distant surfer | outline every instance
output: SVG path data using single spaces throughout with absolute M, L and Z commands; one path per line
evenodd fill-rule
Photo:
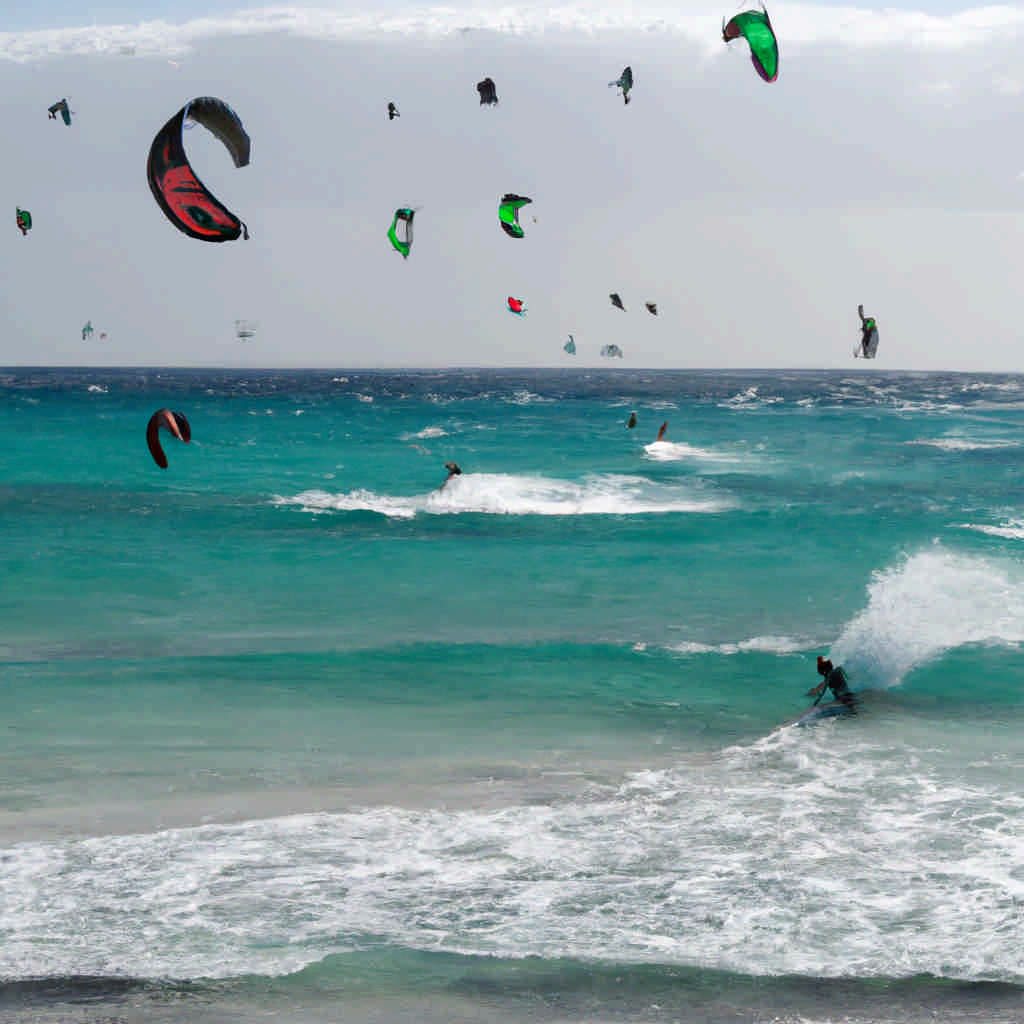
M 666 420 L 661 426 L 658 433 L 656 440 L 657 442 L 661 442 L 664 438 L 665 433 L 667 429 L 668 424 Z
M 823 678 L 822 682 L 807 692 L 807 696 L 816 696 L 815 705 L 819 702 L 824 694 L 826 688 L 831 689 L 834 699 L 852 708 L 855 704 L 855 698 L 849 687 L 843 667 L 834 667 L 832 661 L 819 655 L 817 659 L 817 671 Z
M 627 428 L 631 429 L 635 428 L 637 424 L 637 416 L 635 411 L 631 413 L 627 423 Z
M 454 476 L 461 475 L 462 471 L 458 464 L 452 461 L 444 463 L 448 473 L 448 474 L 441 486 L 441 490 Z

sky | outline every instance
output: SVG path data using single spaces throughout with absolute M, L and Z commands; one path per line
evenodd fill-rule
M 0 103 L 8 133 L 0 179 L 11 217 L 0 237 L 0 365 L 302 367 L 607 366 L 599 347 L 619 344 L 625 367 L 808 367 L 1017 371 L 1019 367 L 1019 267 L 1024 218 L 1024 71 L 1018 70 L 1024 8 L 894 7 L 782 4 L 770 8 L 781 51 L 779 79 L 767 85 L 753 72 L 745 42 L 722 43 L 721 19 L 737 10 L 697 5 L 436 7 L 341 4 L 240 9 L 226 2 L 117 4 L 55 0 L 0 16 Z M 236 170 L 223 146 L 200 126 L 185 135 L 189 157 L 201 180 L 249 226 L 250 240 L 210 245 L 179 233 L 148 192 L 144 164 L 154 134 L 189 98 L 216 95 L 235 108 L 252 140 L 251 164 Z M 497 200 L 507 191 L 534 198 L 521 214 L 525 238 L 510 240 L 497 224 Z M 413 251 L 405 261 L 385 239 L 394 209 L 417 208 Z M 854 360 L 860 302 L 878 321 L 881 343 L 873 365 Z M 636 82 L 628 108 L 609 84 L 628 63 Z M 66 95 L 75 114 L 71 128 L 47 119 L 46 107 Z M 487 74 L 496 81 L 500 104 L 481 108 L 474 84 Z M 30 209 L 35 225 L 27 238 L 14 225 L 14 206 Z M 235 319 L 256 321 L 255 338 L 236 339 Z M 526 317 L 504 311 L 509 294 L 526 300 Z M 570 333 L 577 343 L 575 360 L 561 350 Z M 611 291 L 621 294 L 626 313 L 610 306 Z M 387 121 L 389 99 L 402 117 Z M 86 319 L 97 332 L 82 342 Z

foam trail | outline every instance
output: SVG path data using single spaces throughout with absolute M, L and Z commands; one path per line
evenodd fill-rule
M 845 665 L 855 678 L 886 687 L 899 684 L 908 672 L 948 651 L 967 644 L 988 643 L 1016 644 L 1024 642 L 1024 573 L 1018 565 L 977 557 L 960 555 L 937 546 L 910 556 L 896 566 L 877 572 L 868 588 L 868 607 L 845 627 L 832 651 L 832 659 Z
M 974 530 L 992 536 L 1013 540 L 1019 540 L 1024 539 L 1024 520 L 1016 519 L 1010 519 L 998 525 L 966 523 L 961 524 L 962 528 Z
M 645 457 L 655 461 L 665 462 L 691 460 L 729 462 L 740 461 L 736 456 L 724 454 L 697 447 L 681 442 L 655 441 L 644 446 Z
M 767 636 L 757 636 L 737 642 L 724 642 L 717 644 L 710 644 L 693 641 L 684 641 L 679 643 L 668 645 L 667 649 L 682 654 L 691 654 L 695 655 L 708 654 L 732 655 L 752 652 L 782 654 L 792 654 L 801 652 L 807 649 L 809 642 L 786 636 L 765 635 Z
M 1017 446 L 1018 442 L 1010 440 L 1003 440 L 997 439 L 985 440 L 956 436 L 948 436 L 932 439 L 924 439 L 904 442 L 909 445 L 929 446 L 948 452 L 965 452 L 979 450 L 989 450 Z
M 463 474 L 448 481 L 444 487 L 424 495 L 405 497 L 382 495 L 364 489 L 342 494 L 332 494 L 322 491 L 307 491 L 290 498 L 277 497 L 276 504 L 297 505 L 314 512 L 341 511 L 373 511 L 390 517 L 411 518 L 418 513 L 441 514 L 479 513 L 501 515 L 546 515 L 550 516 L 651 514 L 680 512 L 689 513 L 714 513 L 733 507 L 734 503 L 727 498 L 706 496 L 697 489 L 677 485 L 659 485 L 642 477 L 622 476 L 593 476 L 580 483 L 537 476 L 522 476 L 506 474 Z

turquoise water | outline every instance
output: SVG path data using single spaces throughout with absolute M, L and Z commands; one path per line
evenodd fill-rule
M 6 370 L 0 378 L 2 593 L 0 648 L 6 741 L 0 751 L 0 1012 L 18 1020 L 164 1020 L 254 1019 L 265 1011 L 289 1020 L 880 1020 L 915 1021 L 954 1005 L 958 1019 L 1013 1020 L 1024 1014 L 1022 724 L 1024 613 L 1024 376 L 867 373 L 615 371 L 281 372 Z M 806 728 L 781 727 L 806 708 L 819 652 L 841 662 L 863 699 L 859 715 Z M 159 470 L 145 448 L 145 422 L 162 405 L 189 417 L 192 444 L 164 437 L 170 468 Z M 448 459 L 464 471 L 441 488 Z

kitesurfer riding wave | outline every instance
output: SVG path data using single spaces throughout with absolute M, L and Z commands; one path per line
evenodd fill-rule
M 443 489 L 445 486 L 454 476 L 461 475 L 462 471 L 458 464 L 452 461 L 450 461 L 445 463 L 445 467 L 448 472 L 449 473 L 439 489 Z
M 856 702 L 853 693 L 850 691 L 845 673 L 841 666 L 834 666 L 831 660 L 819 655 L 817 659 L 817 672 L 824 677 L 822 682 L 808 691 L 807 696 L 816 696 L 815 705 L 819 703 L 825 692 L 826 688 L 831 689 L 834 699 L 839 702 L 853 708 Z

